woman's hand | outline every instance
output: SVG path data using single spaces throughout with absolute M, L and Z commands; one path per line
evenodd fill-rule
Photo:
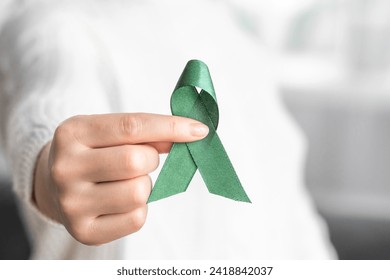
M 148 174 L 156 169 L 159 163 L 159 154 L 168 152 L 173 142 L 188 142 L 200 140 L 208 134 L 208 127 L 195 120 L 179 117 L 140 113 L 133 114 L 116 114 L 81 116 L 72 117 L 58 126 L 51 142 L 44 147 L 37 162 L 34 181 L 33 198 L 39 210 L 52 219 L 64 225 L 73 237 L 84 244 L 95 245 L 106 243 L 137 231 L 142 227 L 145 222 L 147 213 L 147 200 L 151 191 L 152 183 Z

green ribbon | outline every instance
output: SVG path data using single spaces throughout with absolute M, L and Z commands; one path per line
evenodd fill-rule
M 148 201 L 151 202 L 177 194 L 186 191 L 197 169 L 199 169 L 201 175 L 210 193 L 218 195 L 238 201 L 250 202 L 249 198 L 245 192 L 222 144 L 216 130 L 218 126 L 219 114 L 216 96 L 210 75 L 207 65 L 198 60 L 192 60 L 187 63 L 171 97 L 171 111 L 173 115 L 186 117 L 195 119 L 205 124 L 209 127 L 209 133 L 207 137 L 199 141 L 187 143 L 174 143 L 171 150 L 157 179 Z M 196 88 L 202 89 L 199 94 Z

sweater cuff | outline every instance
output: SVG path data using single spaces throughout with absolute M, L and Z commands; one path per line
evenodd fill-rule
M 30 135 L 23 141 L 21 141 L 22 145 L 15 149 L 12 155 L 12 161 L 13 187 L 18 197 L 29 211 L 35 212 L 39 219 L 56 226 L 62 226 L 61 224 L 49 218 L 40 211 L 32 200 L 34 177 L 36 163 L 42 149 L 52 138 L 53 132 L 47 128 L 45 129 L 36 129 L 32 130 Z

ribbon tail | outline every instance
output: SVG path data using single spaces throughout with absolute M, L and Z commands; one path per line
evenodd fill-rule
M 197 169 L 197 167 L 193 160 L 191 155 L 184 143 L 175 143 L 172 148 L 166 160 L 153 188 L 148 200 L 148 203 L 162 199 L 176 194 L 181 193 L 186 191 Z
M 214 131 L 203 141 L 188 143 L 187 144 L 190 151 L 202 177 L 210 193 L 222 196 L 233 200 L 251 203 L 251 202 L 243 187 L 223 146 L 218 136 Z
M 203 140 L 189 143 L 186 144 L 210 193 L 218 195 L 238 201 L 251 202 L 242 185 L 216 131 L 216 129 L 203 103 L 202 98 L 198 98 L 190 114 L 191 119 L 192 118 L 200 121 L 209 126 L 209 134 Z

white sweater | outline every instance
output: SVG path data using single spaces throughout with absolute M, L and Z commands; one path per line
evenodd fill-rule
M 266 51 L 260 42 L 257 23 L 244 20 L 245 13 L 255 15 L 259 8 L 256 0 L 238 1 L 240 8 L 232 1 L 199 0 L 87 1 L 40 1 L 12 8 L 0 35 L 0 120 L 2 140 L 12 167 L 13 182 L 32 244 L 32 258 L 47 259 L 100 259 L 133 258 L 137 259 L 256 258 L 272 258 L 291 259 L 336 257 L 329 241 L 326 226 L 316 212 L 303 184 L 303 139 L 281 106 Z M 120 112 L 146 112 L 170 114 L 169 107 L 170 95 L 187 60 L 195 58 L 200 59 L 209 65 L 219 101 L 220 115 L 219 135 L 253 204 L 234 202 L 208 193 L 200 176 L 196 174 L 187 192 L 150 204 L 147 222 L 139 232 L 103 246 L 89 247 L 76 242 L 62 226 L 44 217 L 31 203 L 32 182 L 35 163 L 41 148 L 50 140 L 57 125 L 68 117 L 77 114 Z M 156 179 L 158 171 L 151 175 Z

